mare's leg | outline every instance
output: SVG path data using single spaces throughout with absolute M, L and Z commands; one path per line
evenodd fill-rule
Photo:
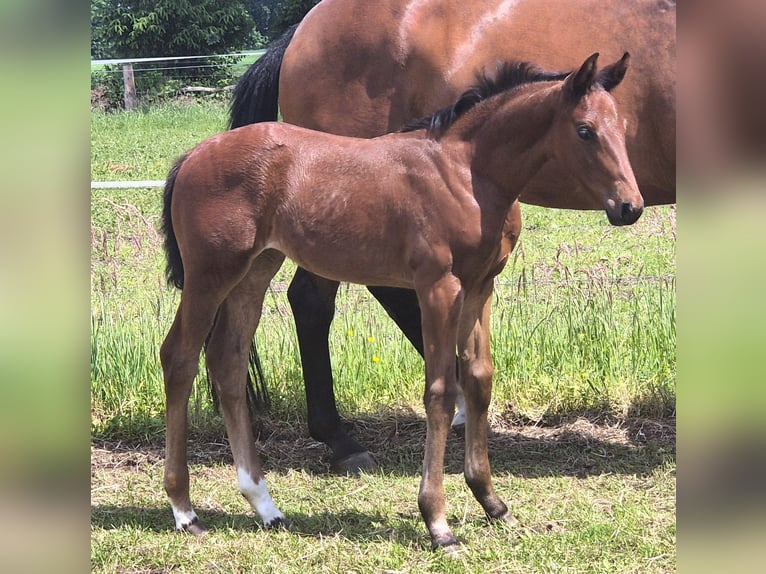
M 241 384 L 247 369 L 250 345 L 260 319 L 264 296 L 270 281 L 285 259 L 278 251 L 269 250 L 256 257 L 248 274 L 229 294 L 221 307 L 207 347 L 207 358 L 210 375 L 218 393 L 239 482 L 239 490 L 259 515 L 265 526 L 270 527 L 286 524 L 285 518 L 273 502 L 269 493 L 254 439 L 246 398 L 245 387 Z
M 456 365 L 454 352 L 456 347 L 458 325 L 463 296 L 459 281 L 449 274 L 433 284 L 419 289 L 418 294 L 422 312 L 423 334 L 425 357 L 426 385 L 424 399 L 427 421 L 427 430 L 423 470 L 418 499 L 418 505 L 430 534 L 433 549 L 440 548 L 453 549 L 457 542 L 447 523 L 443 482 L 444 457 L 447 437 L 454 408 L 457 385 L 456 380 Z
M 367 450 L 350 437 L 342 426 L 335 401 L 328 340 L 330 326 L 335 310 L 335 299 L 338 283 L 314 275 L 299 267 L 289 287 L 288 296 L 296 326 L 306 393 L 309 430 L 312 437 L 328 445 L 333 452 L 332 471 L 342 473 L 354 473 L 372 468 L 376 465 Z
M 489 328 L 493 284 L 491 277 L 479 293 L 467 295 L 461 318 L 458 339 L 458 347 L 460 363 L 460 383 L 464 391 L 466 410 L 465 441 L 465 479 L 472 492 L 488 516 L 506 521 L 511 524 L 517 523 L 505 504 L 496 494 L 492 485 L 488 451 L 488 409 L 491 399 L 493 368 L 490 351 Z
M 161 347 L 160 353 L 165 385 L 166 403 L 166 439 L 164 485 L 172 506 L 177 529 L 198 534 L 204 533 L 204 528 L 199 522 L 190 502 L 189 491 L 189 476 L 187 460 L 187 415 L 188 401 L 194 379 L 197 373 L 200 350 L 213 323 L 216 312 L 224 296 L 223 289 L 208 289 L 192 281 L 187 281 L 173 324 Z

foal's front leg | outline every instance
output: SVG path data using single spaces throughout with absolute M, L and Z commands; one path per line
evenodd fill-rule
M 457 385 L 454 351 L 456 347 L 458 321 L 462 302 L 462 290 L 458 280 L 450 275 L 423 289 L 417 289 L 422 313 L 426 385 L 424 399 L 427 421 L 427 430 L 423 470 L 418 499 L 419 508 L 430 534 L 432 550 L 441 547 L 451 551 L 458 544 L 447 523 L 443 482 L 443 472 L 445 448 L 455 401 Z
M 460 363 L 460 381 L 465 398 L 466 414 L 465 437 L 465 479 L 472 492 L 488 516 L 502 520 L 513 525 L 518 523 L 493 488 L 488 453 L 488 409 L 491 399 L 493 368 L 491 357 L 489 331 L 492 283 L 491 278 L 480 293 L 466 297 L 460 324 L 458 339 L 458 347 Z

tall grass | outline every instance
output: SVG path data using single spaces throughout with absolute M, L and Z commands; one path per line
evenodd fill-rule
M 601 213 L 562 211 L 524 206 L 524 232 L 511 264 L 496 280 L 492 336 L 495 377 L 493 416 L 537 418 L 597 410 L 618 415 L 655 415 L 673 412 L 675 402 L 675 303 L 674 276 L 675 210 L 669 207 L 649 209 L 637 224 L 629 228 L 612 228 Z M 164 284 L 162 244 L 157 228 L 161 204 L 161 189 L 94 190 L 91 202 L 91 379 L 93 432 L 101 436 L 148 436 L 161 432 L 164 399 L 158 350 L 174 314 L 179 295 Z M 340 289 L 330 340 L 337 402 L 344 413 L 371 411 L 399 404 L 418 404 L 423 391 L 423 361 L 364 289 L 355 285 Z M 176 155 L 225 126 L 225 106 L 193 102 L 140 112 L 94 113 L 92 123 L 92 179 L 163 179 Z M 257 339 L 272 399 L 274 417 L 304 419 L 304 392 L 296 339 L 285 290 L 294 268 L 288 261 L 277 276 L 268 295 Z M 194 424 L 220 424 L 213 415 L 202 370 L 191 402 Z

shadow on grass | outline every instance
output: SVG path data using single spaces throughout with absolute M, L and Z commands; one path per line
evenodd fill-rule
M 427 534 L 418 515 L 394 520 L 377 513 L 371 514 L 352 511 L 322 512 L 308 514 L 291 512 L 289 516 L 290 524 L 288 532 L 292 535 L 319 539 L 339 535 L 343 538 L 359 542 L 371 542 L 384 538 L 388 540 L 393 539 L 404 545 L 423 545 L 427 543 Z M 169 508 L 145 508 L 133 506 L 96 505 L 91 508 L 91 526 L 98 529 L 111 530 L 130 529 L 158 533 L 175 533 L 172 526 L 172 514 Z M 249 532 L 269 532 L 253 514 L 230 513 L 209 509 L 200 510 L 200 516 L 210 533 L 232 530 L 238 533 Z M 178 533 L 179 536 L 192 536 Z
M 490 428 L 489 449 L 493 474 L 508 473 L 524 478 L 555 476 L 584 477 L 605 474 L 630 474 L 647 477 L 655 468 L 675 460 L 675 419 L 650 420 L 573 417 L 559 420 L 551 425 L 515 424 L 499 423 Z M 347 426 L 354 437 L 369 450 L 383 473 L 403 476 L 421 476 L 426 424 L 423 416 L 411 411 L 397 410 L 375 415 L 359 415 Z M 266 469 L 277 472 L 293 469 L 319 475 L 329 474 L 331 453 L 326 446 L 310 438 L 305 425 L 265 419 L 259 421 L 261 454 Z M 155 464 L 162 464 L 164 445 L 155 438 L 151 440 L 93 441 L 92 466 L 140 465 L 148 458 Z M 232 464 L 231 452 L 222 425 L 218 429 L 203 431 L 191 429 L 188 447 L 190 464 L 205 465 Z M 446 448 L 445 469 L 446 473 L 463 473 L 464 439 L 451 432 Z

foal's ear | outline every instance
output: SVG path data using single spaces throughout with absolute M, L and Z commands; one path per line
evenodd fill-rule
M 564 88 L 570 101 L 579 101 L 588 91 L 594 81 L 596 70 L 596 63 L 600 53 L 597 52 L 588 57 L 579 69 L 579 70 L 573 73 L 566 79 Z
M 621 59 L 615 63 L 605 67 L 598 74 L 595 81 L 602 86 L 606 91 L 610 91 L 622 81 L 626 73 L 631 55 L 626 51 Z

